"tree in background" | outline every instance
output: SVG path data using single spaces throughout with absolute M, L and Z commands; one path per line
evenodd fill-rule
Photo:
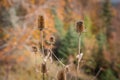
M 113 32 L 114 30 L 112 26 L 111 27 L 112 23 L 112 17 L 113 19 L 112 14 L 111 8 L 112 10 L 112 4 L 111 6 L 110 0 L 105 0 L 102 4 L 101 10 L 102 8 L 101 18 L 100 18 L 102 22 L 103 25 L 101 27 L 99 31 L 99 34 L 98 32 L 96 39 L 97 37 L 98 48 L 98 52 L 97 57 L 98 57 L 100 58 L 96 58 L 97 64 L 96 70 L 97 69 L 101 66 L 101 67 L 105 67 L 107 69 L 101 73 L 100 78 L 100 79 L 105 80 L 117 80 L 115 73 L 113 69 L 114 64 L 115 60 L 114 53 L 115 55 L 114 50 L 114 46 L 113 39 L 114 37 Z M 110 59 L 110 63 L 107 59 L 106 61 L 106 57 Z M 106 51 L 108 52 L 105 52 Z
M 77 45 L 77 36 L 78 36 L 73 27 L 74 26 L 70 26 L 67 32 L 63 38 L 59 41 L 59 45 L 57 45 L 56 55 L 61 58 L 65 58 L 63 59 L 68 58 L 69 55 L 72 54 L 76 53 L 77 49 L 76 51 Z
M 61 54 L 65 56 L 63 57 L 66 57 L 71 54 L 74 54 L 77 50 L 76 51 L 77 45 L 77 35 L 74 30 L 73 27 L 69 27 L 69 28 L 64 38 L 61 42 L 61 48 L 57 51 Z

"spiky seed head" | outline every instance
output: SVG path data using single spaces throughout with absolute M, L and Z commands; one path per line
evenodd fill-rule
M 78 21 L 76 24 L 76 32 L 79 33 L 83 32 L 84 30 L 83 21 Z
M 38 27 L 41 32 L 44 28 L 44 17 L 40 15 L 38 19 Z
M 47 71 L 46 63 L 44 61 L 41 65 L 41 71 L 42 73 L 46 73 Z
M 37 50 L 37 47 L 33 46 L 32 48 L 34 53 L 35 52 L 36 54 Z

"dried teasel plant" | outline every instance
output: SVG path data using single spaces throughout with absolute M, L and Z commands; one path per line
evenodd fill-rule
M 79 34 L 78 41 L 78 55 L 75 57 L 78 58 L 78 61 L 79 63 L 83 55 L 83 53 L 81 53 L 81 33 L 85 31 L 84 24 L 83 26 L 83 21 L 78 21 L 76 24 L 76 32 L 80 33 Z
M 45 80 L 45 75 L 47 72 L 47 67 L 46 63 L 48 58 L 50 58 L 50 59 L 52 63 L 52 55 L 54 55 L 57 60 L 64 66 L 65 66 L 57 57 L 53 52 L 52 50 L 53 46 L 53 45 L 55 42 L 55 38 L 56 37 L 52 36 L 50 37 L 48 43 L 49 41 L 49 46 L 50 46 L 48 55 L 45 57 L 43 55 L 42 59 L 43 57 L 43 62 L 40 66 L 41 70 L 40 70 L 43 75 L 42 78 L 43 76 L 43 80 Z M 44 49 L 43 45 L 44 41 L 44 36 L 43 38 L 44 34 L 44 30 L 47 30 L 45 28 L 44 21 L 44 17 L 43 16 L 39 16 L 38 19 L 38 28 L 40 32 L 40 41 L 41 47 L 41 51 L 44 55 Z M 33 53 L 34 51 L 36 55 L 37 49 L 36 47 L 33 47 Z M 63 80 L 65 80 L 64 78 Z M 35 57 L 35 59 L 36 59 L 36 58 Z M 35 63 L 36 63 L 36 62 L 35 61 Z
M 76 22 L 76 27 L 75 25 L 76 31 L 79 35 L 78 40 L 78 54 L 80 54 L 80 51 L 81 47 L 80 49 L 81 43 L 80 45 L 81 41 L 80 43 L 81 39 L 81 33 L 86 31 L 85 30 L 85 29 L 83 21 L 80 21 Z
M 81 53 L 81 33 L 85 31 L 85 27 L 84 26 L 83 21 L 80 21 L 76 22 L 76 31 L 79 35 L 78 40 L 78 55 L 75 57 L 78 59 L 77 62 L 77 77 L 79 73 L 79 69 L 81 58 L 82 60 L 83 53 Z
M 68 72 L 72 69 L 68 68 L 70 67 L 65 65 L 61 62 L 63 61 L 58 60 L 60 59 L 58 58 L 57 57 L 52 50 L 53 49 L 53 45 L 55 42 L 55 37 L 54 36 L 50 36 L 48 43 L 49 47 L 48 51 L 47 56 L 43 57 L 43 62 L 40 66 L 41 70 L 42 75 L 43 74 L 42 78 L 43 76 L 43 80 L 45 80 L 45 75 L 47 72 L 47 64 L 46 66 L 47 59 L 51 58 L 50 59 L 52 62 L 52 54 L 61 65 L 62 63 L 62 65 L 64 68 L 59 71 L 57 75 L 57 80 L 66 80 L 67 78 L 67 72 Z M 73 62 L 77 64 L 77 76 L 78 78 L 79 70 L 79 66 L 83 56 L 83 52 L 82 54 L 80 48 L 81 50 L 81 32 L 82 34 L 85 30 L 84 24 L 83 21 L 78 21 L 77 23 L 76 21 L 76 26 L 75 27 L 76 31 L 79 35 L 78 46 L 78 55 L 76 56 L 77 60 L 77 62 L 79 63 Z M 41 46 L 42 50 L 41 48 L 43 55 L 44 53 L 44 49 L 43 45 L 44 39 L 43 37 L 45 28 L 44 21 L 44 17 L 43 16 L 39 16 L 38 21 L 38 28 L 40 32 L 40 35 L 42 47 Z M 33 53 L 34 51 L 36 55 L 37 49 L 34 45 L 33 47 Z M 96 77 L 91 80 L 93 80 L 98 76 L 101 70 L 101 68 L 96 75 Z
M 76 56 L 78 64 L 77 62 L 77 77 L 79 73 L 79 68 L 81 60 L 82 60 L 83 54 L 81 51 L 81 33 L 84 32 L 85 32 L 85 28 L 83 22 L 84 21 L 78 21 L 76 24 L 76 31 L 79 35 L 78 40 L 78 55 Z M 101 67 L 97 73 L 94 78 L 90 79 L 91 80 L 95 80 L 98 75 L 99 75 L 102 70 L 102 69 Z

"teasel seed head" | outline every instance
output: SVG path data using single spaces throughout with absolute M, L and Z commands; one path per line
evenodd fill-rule
M 37 50 L 37 47 L 33 46 L 32 48 L 34 53 L 35 52 L 36 54 Z
M 84 28 L 83 21 L 78 21 L 76 24 L 76 32 L 79 33 L 84 32 Z
M 44 17 L 43 16 L 39 16 L 38 21 L 38 27 L 41 32 L 44 28 Z
M 47 71 L 46 61 L 45 63 L 44 61 L 41 65 L 41 71 L 42 73 L 46 73 Z

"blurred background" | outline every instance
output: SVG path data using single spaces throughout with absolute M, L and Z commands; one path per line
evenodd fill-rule
M 79 80 L 120 80 L 120 36 L 119 38 L 120 30 L 120 0 L 0 0 L 0 80 L 38 80 L 42 80 L 42 74 L 39 72 L 36 73 L 34 69 L 35 67 L 35 56 L 31 46 L 35 45 L 39 49 L 39 45 L 41 37 L 40 38 L 40 33 L 38 29 L 38 16 L 43 14 L 45 21 L 44 41 L 47 41 L 51 35 L 55 36 L 56 40 L 53 51 L 56 55 L 64 64 L 68 64 L 74 61 L 74 64 L 69 75 L 73 75 L 73 78 L 67 80 L 75 80 L 75 75 L 76 77 L 75 71 L 76 59 L 75 57 L 77 53 L 78 48 L 78 35 L 75 30 L 75 23 L 80 20 L 84 21 L 84 25 L 86 32 L 82 34 L 81 39 L 81 50 L 83 53 L 83 61 L 80 65 L 80 69 Z M 47 74 L 49 78 L 46 80 L 56 80 L 56 73 L 61 67 L 57 60 L 53 58 L 54 60 L 52 64 L 48 61 L 47 64 L 48 70 L 48 74 Z M 39 51 L 37 55 L 37 65 L 41 64 L 41 57 L 42 53 Z M 100 68 L 102 70 L 99 75 L 96 75 Z M 44 49 L 48 48 L 48 44 L 44 44 Z

